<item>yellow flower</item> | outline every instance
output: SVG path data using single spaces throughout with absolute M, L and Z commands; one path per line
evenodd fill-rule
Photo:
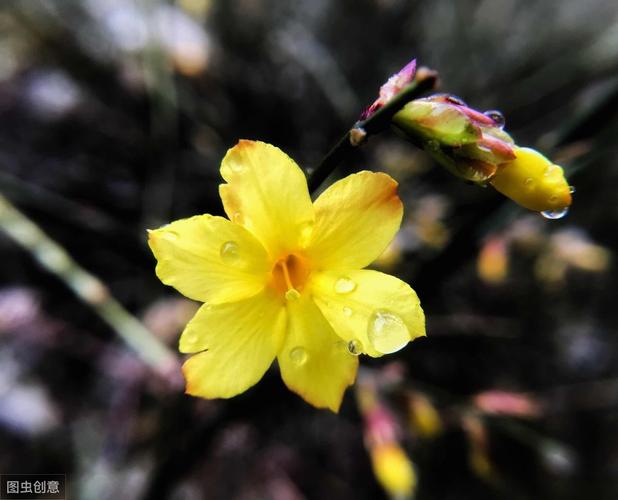
M 226 182 L 219 187 L 227 218 L 205 215 L 179 220 L 149 233 L 149 244 L 158 262 L 156 272 L 159 278 L 193 300 L 205 302 L 187 326 L 180 339 L 180 352 L 194 354 L 183 365 L 188 394 L 209 398 L 229 398 L 243 392 L 259 381 L 276 357 L 284 383 L 312 405 L 338 411 L 346 387 L 354 383 L 360 352 L 375 357 L 401 349 L 413 338 L 425 334 L 424 315 L 415 292 L 408 285 L 394 277 L 364 268 L 380 255 L 400 227 L 403 207 L 397 193 L 397 183 L 386 174 L 363 171 L 330 185 L 312 204 L 303 171 L 278 148 L 261 142 L 243 140 L 227 152 L 219 171 Z

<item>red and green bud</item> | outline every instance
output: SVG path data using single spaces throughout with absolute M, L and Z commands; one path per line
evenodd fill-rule
M 420 137 L 426 141 L 436 140 L 442 146 L 460 146 L 477 142 L 482 136 L 481 129 L 457 106 L 448 103 L 436 101 L 430 97 L 412 101 L 405 105 L 393 118 L 393 123 L 405 133 L 415 137 Z
M 436 94 L 431 96 L 410 101 L 392 117 L 392 125 L 414 143 L 427 151 L 439 163 L 455 175 L 467 181 L 485 185 L 491 184 L 494 188 L 520 205 L 531 210 L 543 212 L 546 217 L 557 218 L 565 214 L 571 203 L 571 190 L 564 176 L 563 170 L 535 150 L 518 147 L 508 133 L 503 130 L 505 119 L 499 111 L 480 112 L 468 106 L 457 97 L 447 94 Z M 387 104 L 415 80 L 422 79 L 423 68 L 416 69 L 416 61 L 412 60 L 381 87 L 378 99 L 362 114 L 361 119 L 366 120 Z
M 500 192 L 522 206 L 531 210 L 542 212 L 553 218 L 565 213 L 571 203 L 571 192 L 561 167 L 556 165 L 535 150 L 517 147 L 510 135 L 503 130 L 504 120 L 498 111 L 482 113 L 466 106 L 462 101 L 452 96 L 442 94 L 412 101 L 394 116 L 393 124 L 414 142 L 420 145 L 442 165 L 455 175 L 465 180 L 484 185 L 490 184 Z

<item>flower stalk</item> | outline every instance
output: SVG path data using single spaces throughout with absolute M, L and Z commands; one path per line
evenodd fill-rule
M 377 101 L 362 114 L 360 119 L 341 138 L 322 160 L 309 177 L 308 184 L 310 192 L 315 192 L 336 167 L 357 147 L 367 141 L 371 135 L 375 135 L 389 128 L 395 114 L 399 111 L 409 102 L 435 87 L 438 79 L 437 72 L 426 68 L 421 68 L 407 75 L 408 80 L 402 88 L 392 89 L 398 91 L 385 98 L 382 104 Z

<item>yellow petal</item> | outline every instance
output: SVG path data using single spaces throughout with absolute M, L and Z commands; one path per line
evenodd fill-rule
M 339 409 L 345 389 L 354 382 L 358 365 L 358 358 L 347 351 L 346 345 L 334 332 L 319 310 L 309 297 L 304 296 L 288 304 L 288 326 L 284 345 L 278 356 L 278 361 L 283 379 L 288 388 L 301 396 L 304 400 L 318 408 L 328 408 L 335 412 Z
M 419 336 L 425 335 L 425 319 L 418 297 L 412 288 L 404 282 L 392 276 L 371 270 L 357 270 L 345 272 L 323 272 L 315 274 L 311 280 L 311 289 L 316 303 L 337 334 L 347 342 L 353 341 L 360 351 L 375 357 L 394 352 L 402 348 L 411 340 Z
M 560 211 L 569 207 L 572 200 L 569 186 L 564 176 L 563 170 L 560 166 L 552 164 L 551 161 L 535 150 L 528 148 L 515 148 L 516 159 L 500 165 L 496 173 L 490 181 L 494 188 L 520 205 L 528 209 L 536 211 Z
M 203 305 L 187 326 L 181 337 L 179 351 L 187 353 L 200 352 L 187 360 L 183 366 L 183 372 L 187 382 L 186 393 L 206 398 L 229 398 L 243 392 L 259 381 L 274 359 L 281 347 L 285 330 L 285 310 L 279 298 L 267 289 L 257 295 L 239 302 L 216 305 Z
M 184 295 L 192 299 L 212 303 L 238 300 L 256 294 L 263 288 L 268 278 L 270 267 L 267 254 L 259 242 L 245 229 L 223 218 L 209 215 L 201 215 L 176 221 L 156 230 L 149 231 L 149 245 L 157 260 L 156 273 L 162 282 L 175 288 Z
M 228 151 L 222 162 L 220 171 L 227 184 L 220 185 L 220 194 L 226 212 L 231 220 L 244 226 L 260 240 L 274 258 L 278 258 L 287 251 L 297 249 L 307 227 L 311 227 L 314 217 L 305 175 L 295 162 L 279 149 L 271 145 L 256 141 L 241 140 L 237 145 Z
M 326 269 L 352 269 L 366 267 L 381 254 L 391 241 L 400 227 L 403 211 L 403 206 L 397 194 L 397 183 L 387 174 L 363 171 L 347 177 L 335 183 L 325 190 L 315 202 L 316 219 L 312 237 L 307 249 L 307 254 L 317 268 Z

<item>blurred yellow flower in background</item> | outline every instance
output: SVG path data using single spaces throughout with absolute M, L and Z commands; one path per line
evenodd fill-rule
M 412 497 L 417 485 L 417 477 L 412 463 L 402 448 L 397 443 L 386 443 L 377 445 L 371 454 L 371 461 L 373 470 L 376 477 L 380 483 L 393 499 L 407 499 Z
M 179 220 L 149 233 L 149 244 L 157 260 L 156 273 L 163 283 L 173 286 L 185 296 L 204 303 L 186 327 L 180 339 L 180 352 L 194 354 L 183 365 L 188 394 L 209 398 L 229 398 L 241 393 L 259 381 L 276 357 L 286 386 L 314 406 L 338 411 L 346 387 L 355 382 L 359 353 L 375 357 L 401 350 L 411 339 L 425 334 L 425 319 L 416 293 L 400 279 L 364 268 L 380 255 L 400 228 L 403 208 L 397 193 L 397 183 L 386 174 L 363 171 L 332 184 L 312 203 L 303 171 L 278 148 L 261 142 L 242 140 L 225 155 L 220 170 L 225 183 L 220 186 L 220 193 L 228 219 L 207 214 Z

